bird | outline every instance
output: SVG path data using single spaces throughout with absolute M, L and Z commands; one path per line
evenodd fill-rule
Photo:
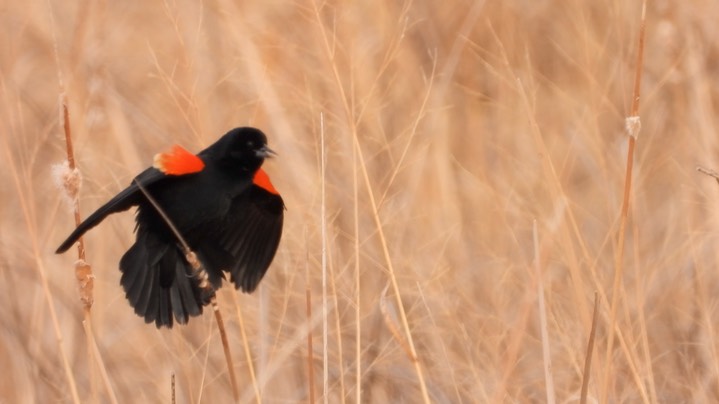
M 121 283 L 127 299 L 137 315 L 143 317 L 146 323 L 154 322 L 157 328 L 171 328 L 174 322 L 186 324 L 190 317 L 199 316 L 228 273 L 235 288 L 250 293 L 256 289 L 275 256 L 282 234 L 285 206 L 282 198 L 262 168 L 264 160 L 277 154 L 267 146 L 267 137 L 261 130 L 250 127 L 239 127 L 229 131 L 213 144 L 195 155 L 178 145 L 172 146 L 169 151 L 155 155 L 153 165 L 136 176 L 131 184 L 86 218 L 56 250 L 57 255 L 65 252 L 85 233 L 99 224 L 109 215 L 136 207 L 135 242 L 120 259 Z M 175 227 L 206 271 L 210 288 L 203 287 L 185 254 L 180 241 L 162 216 L 144 193 L 144 188 Z

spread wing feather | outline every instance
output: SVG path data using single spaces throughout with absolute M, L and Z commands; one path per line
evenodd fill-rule
M 202 313 L 202 294 L 193 275 L 191 267 L 173 241 L 161 239 L 159 235 L 148 231 L 144 226 L 139 226 L 137 240 L 121 259 L 120 268 L 122 272 L 121 283 L 126 293 L 127 298 L 137 314 L 143 317 L 147 323 L 155 322 L 157 326 L 172 326 L 173 318 L 180 323 L 186 323 L 190 316 L 196 316 Z
M 261 188 L 254 186 L 248 191 L 247 196 L 232 202 L 228 216 L 229 220 L 219 241 L 221 247 L 232 256 L 233 261 L 226 270 L 231 273 L 231 280 L 236 287 L 248 293 L 254 291 L 267 270 L 277 250 L 282 232 L 284 204 L 280 195 L 272 194 Z
M 128 300 L 137 314 L 144 318 L 147 323 L 155 322 L 158 327 L 163 326 L 171 327 L 174 321 L 185 324 L 190 317 L 200 315 L 208 298 L 198 285 L 190 265 L 186 260 L 173 235 L 167 230 L 157 231 L 161 226 L 147 224 L 160 220 L 151 208 L 141 206 L 138 212 L 138 223 L 136 241 L 120 260 L 120 268 L 122 272 L 121 282 Z M 230 202 L 228 209 L 214 222 L 214 230 L 208 234 L 203 231 L 195 232 L 206 235 L 190 243 L 208 272 L 213 289 L 220 288 L 223 270 L 229 272 L 235 287 L 246 292 L 254 291 L 267 270 L 277 250 L 282 233 L 284 205 L 281 197 L 256 186 L 251 186 L 247 191 L 242 193 Z M 133 185 L 121 193 L 126 195 L 137 186 Z
M 141 191 L 134 181 L 139 181 L 144 187 L 158 182 L 168 177 L 168 176 L 153 167 L 147 169 L 137 176 L 130 185 L 86 218 L 67 238 L 57 249 L 55 253 L 62 253 L 68 250 L 81 236 L 104 220 L 108 215 L 126 210 L 133 206 L 138 204 L 142 196 Z

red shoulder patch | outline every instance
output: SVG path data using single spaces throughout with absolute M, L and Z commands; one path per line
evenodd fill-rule
M 256 172 L 253 178 L 253 184 L 265 190 L 274 195 L 279 195 L 278 191 L 274 187 L 265 171 L 260 168 Z
M 191 153 L 179 145 L 173 145 L 168 152 L 159 153 L 154 156 L 153 166 L 167 175 L 182 175 L 200 172 L 205 166 L 204 162 L 197 156 Z

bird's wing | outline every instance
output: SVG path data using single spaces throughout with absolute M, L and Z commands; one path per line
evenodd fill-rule
M 284 213 L 284 204 L 281 197 L 253 184 L 242 196 L 233 200 L 228 213 L 226 223 L 223 227 L 217 241 L 220 247 L 232 257 L 228 267 L 221 268 L 231 273 L 231 280 L 237 288 L 249 293 L 255 289 L 266 272 L 277 250 L 282 232 Z
M 146 169 L 136 177 L 130 185 L 93 213 L 79 225 L 57 249 L 56 253 L 62 253 L 69 249 L 84 233 L 96 226 L 110 214 L 124 211 L 139 203 L 144 197 L 136 182 L 138 182 L 144 187 L 148 187 L 167 178 L 199 172 L 204 168 L 204 163 L 200 157 L 193 155 L 179 146 L 175 145 L 167 152 L 157 154 L 154 159 L 154 166 Z
M 145 187 L 157 182 L 168 176 L 153 167 L 147 169 L 135 178 L 130 185 L 86 218 L 67 238 L 57 249 L 56 253 L 62 253 L 69 249 L 82 235 L 100 223 L 106 217 L 111 214 L 124 211 L 137 204 L 142 196 L 142 194 L 135 181 L 139 181 Z
M 190 316 L 200 315 L 206 302 L 204 295 L 194 278 L 194 271 L 182 254 L 171 235 L 163 232 L 159 233 L 152 231 L 145 225 L 139 225 L 137 233 L 137 240 L 123 256 L 119 265 L 122 273 L 121 282 L 127 298 L 137 314 L 143 317 L 147 323 L 155 322 L 158 328 L 163 326 L 172 327 L 174 321 L 183 324 L 187 322 Z

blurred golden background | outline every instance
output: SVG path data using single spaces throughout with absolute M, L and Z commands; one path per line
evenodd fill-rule
M 284 235 L 277 256 L 257 293 L 242 296 L 227 284 L 218 294 L 244 402 L 297 402 L 326 396 L 330 402 L 421 402 L 425 396 L 434 402 L 568 402 L 579 401 L 596 291 L 600 297 L 588 392 L 589 402 L 719 402 L 719 361 L 717 344 L 719 185 L 695 170 L 697 165 L 719 169 L 717 130 L 719 7 L 712 1 L 649 2 L 641 94 L 641 131 L 636 144 L 631 202 L 623 254 L 617 248 L 628 144 L 623 124 L 631 106 L 642 2 L 613 1 L 289 2 L 176 2 L 4 1 L 0 3 L 0 124 L 3 155 L 0 248 L 0 402 L 148 402 L 184 402 L 228 402 L 233 395 L 212 311 L 168 331 L 144 324 L 125 301 L 117 263 L 133 239 L 133 213 L 116 214 L 86 236 L 87 254 L 96 278 L 92 322 L 100 360 L 90 359 L 74 272 L 75 249 L 60 257 L 52 253 L 74 226 L 72 214 L 51 177 L 52 166 L 65 160 L 65 143 L 58 112 L 60 91 L 66 93 L 78 166 L 85 178 L 79 202 L 85 216 L 127 185 L 160 152 L 176 142 L 198 152 L 234 126 L 261 127 L 279 156 L 264 165 L 287 204 Z M 326 325 L 323 321 L 322 187 L 326 206 Z M 614 339 L 609 351 L 610 300 L 618 292 Z M 624 268 L 617 291 L 613 284 L 618 259 Z M 321 173 L 321 150 L 326 150 L 326 174 Z M 416 351 L 417 366 L 408 353 L 410 342 Z M 106 368 L 105 385 L 98 362 Z

